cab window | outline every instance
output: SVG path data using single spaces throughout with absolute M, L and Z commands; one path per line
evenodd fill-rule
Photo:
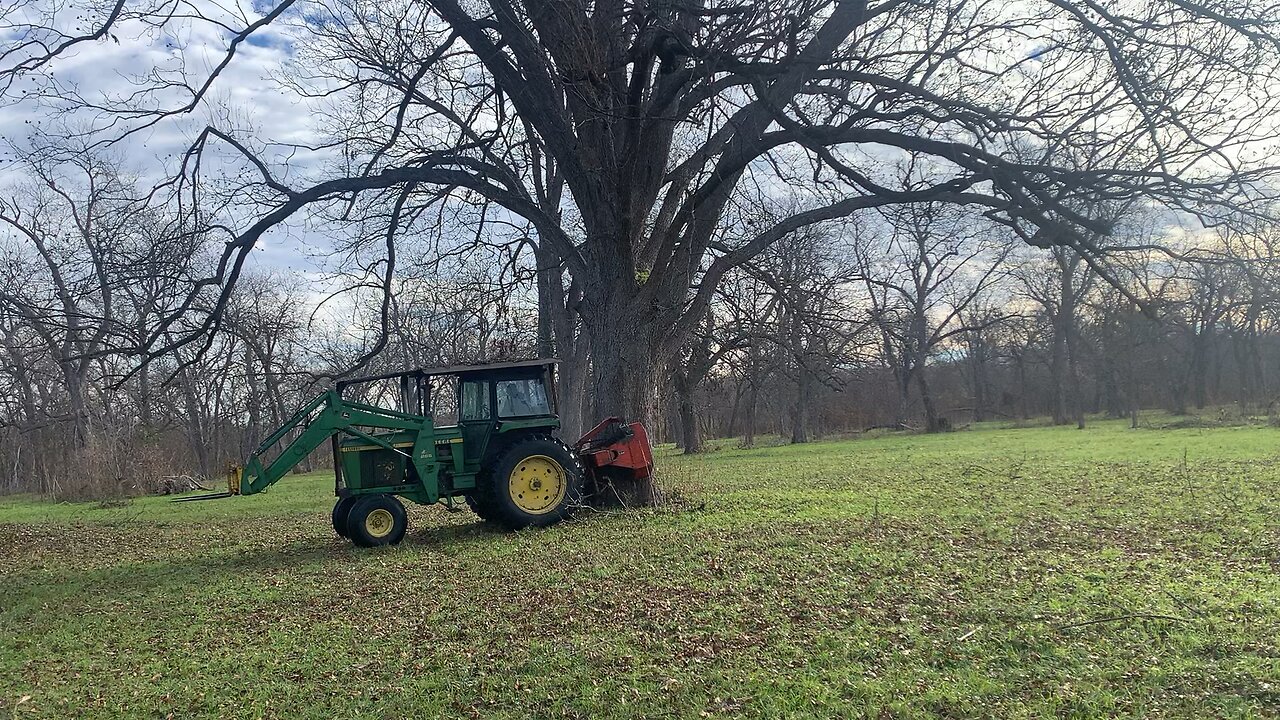
M 540 377 L 527 379 L 497 381 L 496 386 L 497 403 L 499 417 L 504 418 L 531 416 L 550 415 L 551 411 L 545 387 Z
M 490 396 L 487 382 L 479 381 L 466 381 L 462 383 L 461 398 L 461 420 L 485 420 L 491 418 Z

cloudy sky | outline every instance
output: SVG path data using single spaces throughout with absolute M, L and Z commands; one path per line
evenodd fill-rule
M 32 142 L 33 131 L 102 126 L 119 118 L 89 111 L 69 114 L 60 98 L 74 93 L 93 105 L 117 105 L 144 87 L 155 87 L 155 75 L 174 77 L 179 73 L 198 86 L 225 56 L 234 32 L 259 20 L 277 4 L 260 0 L 178 0 L 203 20 L 170 22 L 159 28 L 135 20 L 118 23 L 109 37 L 96 42 L 82 43 L 38 74 L 24 76 L 0 98 L 0 138 L 20 155 Z M 324 153 L 306 149 L 320 138 L 317 108 L 275 79 L 295 71 L 298 26 L 306 18 L 286 15 L 248 37 L 197 110 L 128 135 L 110 147 L 131 172 L 155 180 L 169 176 L 179 156 L 203 126 L 210 123 L 250 140 L 277 175 L 298 182 L 332 159 Z M 299 221 L 270 233 L 254 252 L 258 263 L 271 268 L 314 271 L 322 266 L 314 250 L 327 247 L 325 232 Z M 12 48 L 35 37 L 25 23 L 46 23 L 52 11 L 67 0 L 0 0 L 0 47 Z M 147 107 L 177 107 L 189 100 L 189 94 L 171 92 L 166 95 L 147 95 L 135 100 Z M 11 156 L 0 162 L 0 188 L 22 181 Z M 53 24 L 69 32 L 75 28 L 78 10 L 54 15 Z M 1042 43 L 1012 49 L 1017 58 L 1042 57 L 1047 51 Z M 14 56 L 0 57 L 0 70 L 13 65 Z M 136 0 L 139 7 L 152 2 L 160 5 L 174 0 Z M 71 0 L 77 7 L 100 0 Z M 301 13 L 306 4 L 300 3 L 288 12 Z
M 20 154 L 34 143 L 40 131 L 56 133 L 65 128 L 103 127 L 112 117 L 87 111 L 68 114 L 56 97 L 75 93 L 91 104 L 115 105 L 147 86 L 152 73 L 183 74 L 194 84 L 203 80 L 224 56 L 232 33 L 210 22 L 169 23 L 161 30 L 134 20 L 118 24 L 109 38 L 81 44 L 52 63 L 43 73 L 23 75 L 8 92 L 0 109 L 0 136 L 10 152 Z M 318 138 L 312 106 L 276 81 L 294 59 L 294 46 L 289 23 L 279 21 L 256 32 L 237 48 L 236 57 L 221 74 L 200 109 L 182 117 L 168 119 L 112 142 L 108 151 L 121 159 L 128 170 L 149 181 L 165 177 L 202 127 L 211 123 L 268 144 L 264 155 L 282 175 L 296 178 L 323 163 L 323 155 L 304 149 Z M 258 262 L 274 268 L 313 269 L 318 265 L 310 250 L 317 241 L 304 227 L 296 226 L 272 234 L 255 254 Z M 206 0 L 196 0 L 196 7 L 208 17 L 235 28 L 245 27 L 270 9 L 269 4 L 247 1 L 225 6 Z M 0 42 L 7 49 L 33 35 L 14 19 L 32 20 L 50 4 L 41 0 L 18 2 L 6 16 L 1 4 Z M 189 94 L 176 92 L 141 99 L 147 107 L 176 107 L 188 101 Z M 9 187 L 22 179 L 11 153 L 0 164 L 0 186 Z M 76 18 L 63 12 L 55 24 L 66 29 Z

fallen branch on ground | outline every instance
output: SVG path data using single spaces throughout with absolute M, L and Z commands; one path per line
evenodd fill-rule
M 1137 613 L 1135 614 L 1129 614 L 1105 617 L 1081 622 L 1055 626 L 1055 630 L 1063 630 L 1110 622 L 1134 619 L 1144 619 L 1163 620 L 1179 622 L 1188 622 L 1185 618 L 1175 616 L 1159 614 L 1145 614 Z

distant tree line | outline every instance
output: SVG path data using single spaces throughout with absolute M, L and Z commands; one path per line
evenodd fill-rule
M 1280 307 L 1276 227 L 1202 231 L 1175 253 L 1145 241 L 1152 232 L 1171 232 L 1148 208 L 1129 208 L 1117 223 L 1109 279 L 1070 247 L 1029 248 L 1000 239 L 998 228 L 983 228 L 980 218 L 943 206 L 920 205 L 828 231 L 793 235 L 726 282 L 696 341 L 686 350 L 686 367 L 696 368 L 703 381 L 691 386 L 678 369 L 667 392 L 666 435 L 696 453 L 705 437 L 735 437 L 748 446 L 763 432 L 801 443 L 815 436 L 882 428 L 939 432 L 972 422 L 1046 417 L 1055 424 L 1085 425 L 1085 416 L 1132 417 L 1142 409 L 1159 408 L 1178 414 L 1231 403 L 1253 414 L 1275 415 L 1280 397 Z

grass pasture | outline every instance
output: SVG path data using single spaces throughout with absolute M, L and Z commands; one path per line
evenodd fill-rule
M 1087 429 L 989 427 L 937 436 L 902 436 L 744 450 L 731 447 L 691 459 L 661 450 L 660 471 L 681 500 L 663 510 L 594 514 L 549 530 L 505 534 L 490 530 L 469 513 L 411 508 L 411 532 L 399 547 L 367 552 L 334 537 L 328 525 L 331 496 L 326 475 L 292 477 L 262 496 L 176 505 L 154 497 L 108 508 L 0 498 L 0 717 L 34 718 L 821 717 L 1278 717 L 1280 707 L 1280 429 L 1254 426 L 1154 430 L 1104 422 Z

